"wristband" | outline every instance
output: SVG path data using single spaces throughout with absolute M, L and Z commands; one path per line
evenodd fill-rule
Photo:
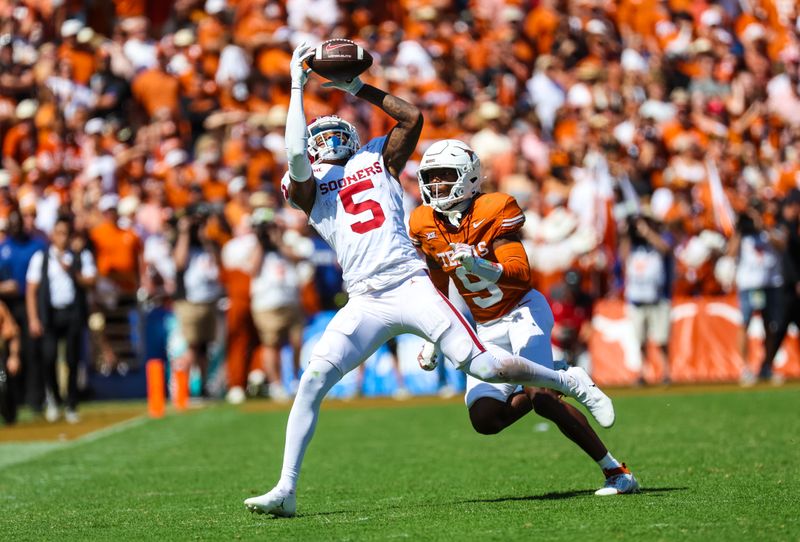
M 474 258 L 472 268 L 469 272 L 481 278 L 491 282 L 496 283 L 502 275 L 503 267 L 501 264 L 489 261 L 482 258 Z

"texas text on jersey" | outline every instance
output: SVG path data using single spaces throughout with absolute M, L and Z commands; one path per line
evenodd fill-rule
M 471 245 L 476 256 L 495 262 L 499 261 L 492 248 L 495 240 L 509 237 L 514 238 L 524 224 L 525 216 L 515 200 L 504 193 L 479 194 L 475 197 L 470 208 L 464 214 L 458 227 L 453 226 L 448 220 L 428 206 L 421 206 L 415 209 L 410 217 L 409 228 L 412 242 L 425 253 L 433 273 L 440 269 L 447 273 L 453 280 L 459 292 L 468 305 L 476 321 L 485 322 L 498 318 L 510 311 L 530 289 L 530 281 L 503 275 L 496 284 L 469 273 L 457 262 L 452 259 L 453 252 L 449 243 L 463 243 Z

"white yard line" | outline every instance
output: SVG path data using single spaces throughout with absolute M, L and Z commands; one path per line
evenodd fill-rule
M 12 442 L 0 444 L 0 468 L 21 464 L 39 458 L 55 451 L 66 449 L 88 442 L 93 442 L 114 434 L 120 433 L 143 424 L 150 419 L 145 415 L 140 415 L 88 433 L 70 441 L 48 441 Z
M 78 444 L 88 442 L 92 442 L 113 434 L 119 433 L 140 425 L 149 420 L 149 418 L 145 415 L 141 415 L 111 425 L 83 435 L 72 441 L 66 442 L 66 447 L 71 447 Z

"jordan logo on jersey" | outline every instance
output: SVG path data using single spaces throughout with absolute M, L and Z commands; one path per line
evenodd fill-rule
M 426 234 L 426 240 L 431 240 L 436 238 L 437 236 L 436 232 L 434 231 L 435 232 L 430 232 Z
M 330 192 L 338 191 L 345 187 L 367 179 L 384 171 L 379 161 L 375 161 L 372 166 L 368 166 L 358 170 L 343 178 L 320 183 L 319 185 L 320 195 L 324 195 Z

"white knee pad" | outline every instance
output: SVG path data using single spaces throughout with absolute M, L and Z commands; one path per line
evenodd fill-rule
M 341 379 L 343 375 L 340 370 L 329 362 L 321 359 L 312 357 L 311 361 L 303 373 L 301 377 L 295 401 L 309 401 L 313 403 L 320 402 L 331 388 Z
M 502 371 L 502 364 L 495 356 L 488 352 L 484 352 L 474 358 L 465 365 L 466 371 L 473 376 L 485 382 L 501 382 L 500 376 Z
M 498 358 L 488 352 L 484 352 L 473 359 L 467 366 L 467 372 L 477 378 L 486 382 L 493 383 L 508 383 L 521 384 L 530 382 L 535 379 L 535 375 L 536 365 L 518 356 L 506 356 Z

